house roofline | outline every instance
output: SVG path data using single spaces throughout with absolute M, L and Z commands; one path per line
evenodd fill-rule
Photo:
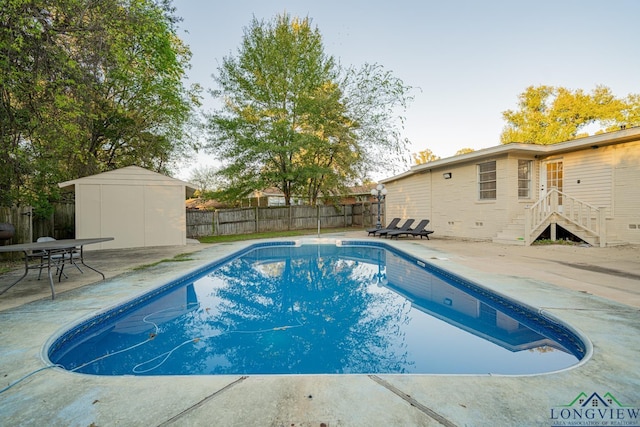
M 556 155 L 588 148 L 597 148 L 615 144 L 633 141 L 640 139 L 640 126 L 631 128 L 599 134 L 550 145 L 527 144 L 515 142 L 487 148 L 422 164 L 414 165 L 407 171 L 391 177 L 380 180 L 381 183 L 389 183 L 415 174 L 426 173 L 434 169 L 438 169 L 506 154 L 518 154 L 544 156 Z

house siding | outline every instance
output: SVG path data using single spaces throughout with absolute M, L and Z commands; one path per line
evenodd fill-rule
M 419 221 L 419 218 L 430 219 L 431 211 L 431 196 L 430 187 L 431 177 L 429 173 L 412 175 L 406 179 L 393 182 L 386 184 L 387 192 L 385 203 L 386 211 L 386 215 L 385 219 L 387 224 L 393 217 L 399 217 L 403 219 L 413 218 Z
M 612 207 L 612 190 L 613 154 L 616 149 L 615 147 L 606 147 L 598 149 L 583 150 L 576 152 L 567 154 L 563 157 L 564 177 L 564 192 L 593 206 L 600 208 L 605 208 L 608 213 Z
M 564 192 L 595 207 L 603 209 L 606 217 L 607 241 L 625 241 L 631 243 L 640 243 L 640 192 L 636 189 L 637 183 L 640 179 L 640 142 L 629 143 L 594 149 L 582 150 L 556 157 L 546 159 L 563 160 L 564 168 Z
M 612 211 L 615 215 L 607 221 L 607 229 L 611 240 L 621 240 L 640 245 L 640 190 L 638 190 L 638 182 L 640 182 L 640 141 L 621 146 L 615 150 L 612 156 L 614 181 L 613 190 L 615 204 Z
M 462 236 L 475 239 L 486 240 L 496 234 L 500 223 L 508 219 L 510 212 L 509 206 L 514 203 L 513 196 L 517 199 L 517 183 L 515 188 L 509 184 L 510 174 L 517 174 L 517 159 L 514 168 L 509 164 L 513 161 L 506 156 L 500 158 L 486 159 L 481 162 L 496 160 L 497 196 L 495 200 L 479 200 L 477 166 L 480 161 L 444 168 L 438 168 L 386 184 L 388 190 L 387 199 L 387 218 L 399 217 L 431 220 L 428 228 L 436 230 L 439 235 L 453 237 Z M 447 180 L 442 176 L 448 171 L 453 176 Z
M 630 128 L 547 146 L 520 144 L 493 147 L 476 152 L 415 166 L 403 174 L 383 181 L 388 188 L 387 205 L 387 218 L 397 217 L 432 220 L 429 226 L 439 236 L 478 239 L 501 239 L 503 235 L 510 238 L 524 235 L 525 209 L 539 201 L 544 178 L 542 165 L 553 160 L 561 160 L 563 164 L 563 192 L 585 204 L 604 209 L 607 244 L 627 243 L 640 243 L 640 192 L 636 189 L 640 178 L 640 128 Z M 496 200 L 479 200 L 477 164 L 496 160 Z M 529 198 L 518 198 L 518 163 L 519 159 L 532 161 L 531 191 Z M 445 179 L 442 173 L 452 173 L 451 179 Z

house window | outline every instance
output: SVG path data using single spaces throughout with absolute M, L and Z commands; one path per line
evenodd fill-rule
M 269 196 L 267 205 L 268 207 L 281 206 L 285 206 L 286 204 L 285 197 L 281 196 Z
M 495 200 L 497 192 L 496 191 L 497 186 L 496 175 L 496 161 L 491 161 L 489 162 L 478 164 L 478 166 L 479 200 Z
M 528 160 L 518 160 L 518 197 L 521 199 L 527 199 L 531 198 L 531 181 L 532 161 Z

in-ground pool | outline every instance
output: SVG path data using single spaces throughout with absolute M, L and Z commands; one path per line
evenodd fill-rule
M 131 301 L 98 314 L 57 337 L 47 351 L 50 361 L 74 372 L 102 375 L 275 374 L 435 373 L 442 374 L 528 374 L 556 371 L 574 365 L 584 356 L 585 346 L 578 336 L 567 326 L 517 302 L 498 295 L 477 284 L 400 251 L 386 243 L 353 241 L 334 244 L 298 244 L 283 242 L 257 244 L 165 285 Z

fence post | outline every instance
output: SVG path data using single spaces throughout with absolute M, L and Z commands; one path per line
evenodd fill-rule
M 365 216 L 365 201 L 362 201 L 361 206 L 362 226 L 364 228 L 368 227 L 367 226 L 367 224 Z
M 255 233 L 258 233 L 259 231 L 259 208 L 257 205 L 255 208 Z
M 345 229 L 347 226 L 347 213 L 346 204 L 342 204 L 343 216 L 343 225 Z

